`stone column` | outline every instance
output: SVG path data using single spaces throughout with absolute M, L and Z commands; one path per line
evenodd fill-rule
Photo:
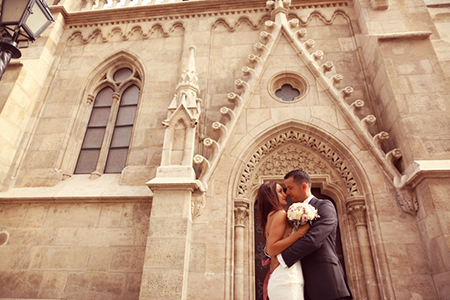
M 235 201 L 235 206 L 234 210 L 235 218 L 235 236 L 234 259 L 234 276 L 235 280 L 234 289 L 234 300 L 240 300 L 244 299 L 244 243 L 245 225 L 248 218 L 249 212 L 249 205 L 247 201 L 242 200 L 240 201 Z
M 192 234 L 192 224 L 191 203 L 192 193 L 198 187 L 194 181 L 183 181 L 182 178 L 172 178 L 167 180 L 167 182 L 163 182 L 162 178 L 157 178 L 147 183 L 154 193 L 146 248 L 140 294 L 140 300 L 159 299 L 172 299 L 180 300 L 187 299 L 187 294 L 190 254 Z
M 370 242 L 369 240 L 365 213 L 366 209 L 365 205 L 357 203 L 357 204 L 354 203 L 349 205 L 347 212 L 353 219 L 355 224 L 361 256 L 363 266 L 365 282 L 369 298 L 369 299 L 373 300 L 380 299 L 373 261 L 372 253 L 370 247 Z

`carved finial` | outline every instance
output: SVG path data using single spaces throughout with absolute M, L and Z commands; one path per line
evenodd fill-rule
M 216 121 L 212 124 L 212 128 L 215 130 L 220 130 L 221 134 L 221 138 L 219 139 L 223 140 L 227 136 L 228 132 L 228 128 L 224 125 L 221 123 Z
M 348 86 L 346 87 L 339 92 L 343 92 L 344 93 L 344 97 L 350 96 L 354 91 L 354 89 L 352 87 Z
M 343 80 L 343 76 L 341 74 L 337 74 L 332 77 L 333 84 L 336 84 Z
M 214 140 L 210 138 L 206 138 L 203 142 L 204 146 L 208 148 L 211 148 L 212 152 L 212 154 L 210 160 L 213 161 L 216 153 L 218 153 L 220 150 L 220 145 Z
M 240 107 L 242 105 L 243 99 L 238 95 L 234 93 L 229 93 L 228 96 L 229 101 L 230 101 L 234 102 L 237 107 Z M 238 83 L 235 84 L 238 85 Z
M 295 18 L 295 19 L 290 20 L 289 23 L 291 27 L 291 28 L 295 28 L 299 26 L 299 20 Z
M 315 45 L 315 41 L 311 39 L 308 39 L 307 41 L 303 43 L 304 46 L 308 48 L 313 48 Z
M 324 74 L 326 71 L 330 71 L 334 66 L 333 62 L 329 61 L 325 62 L 325 63 L 321 65 L 321 68 L 325 69 L 324 70 Z
M 355 115 L 356 115 L 356 110 L 362 109 L 361 108 L 364 106 L 365 102 L 359 99 L 355 101 L 349 106 L 351 112 Z
M 202 169 L 202 171 L 198 179 L 201 181 L 202 180 L 204 175 L 208 170 L 210 166 L 210 164 L 208 160 L 206 158 L 199 154 L 198 154 L 194 156 L 193 160 L 194 164 L 199 165 L 201 165 Z
M 252 76 L 256 75 L 256 74 L 255 70 L 247 66 L 245 66 L 242 68 L 242 72 L 245 74 L 251 74 Z
M 300 37 L 304 37 L 307 33 L 307 29 L 306 28 L 302 28 L 297 31 L 297 35 Z
M 361 124 L 363 128 L 367 131 L 369 126 L 374 124 L 376 121 L 376 117 L 372 115 L 368 115 L 363 119 L 361 120 Z
M 385 158 L 391 165 L 392 166 L 394 167 L 394 162 L 402 157 L 402 153 L 400 149 L 396 148 L 387 153 Z
M 383 131 L 377 134 L 373 137 L 373 141 L 376 147 L 380 150 L 382 150 L 381 147 L 381 143 L 384 141 L 389 139 L 389 133 Z
M 230 117 L 230 121 L 233 121 L 235 119 L 236 115 L 233 110 L 232 110 L 227 107 L 222 107 L 220 110 L 221 114 L 224 115 L 229 115 Z
M 247 89 L 249 87 L 248 83 L 240 79 L 238 79 L 235 81 L 235 85 L 239 88 L 243 88 Z
M 268 30 L 272 30 L 273 28 L 276 24 L 276 23 L 270 20 L 269 20 L 265 22 L 265 28 Z
M 319 50 L 315 51 L 313 54 L 312 52 L 312 56 L 313 56 L 315 60 L 319 60 L 323 59 L 324 54 L 323 51 Z
M 251 53 L 248 57 L 249 61 L 254 62 L 262 62 L 262 60 L 259 56 L 252 54 Z
M 260 38 L 263 40 L 267 40 L 265 39 L 272 38 L 273 40 L 274 36 L 272 34 L 265 31 L 261 31 L 263 32 L 260 32 Z
M 259 51 L 268 50 L 268 47 L 265 45 L 259 42 L 254 45 L 255 50 Z

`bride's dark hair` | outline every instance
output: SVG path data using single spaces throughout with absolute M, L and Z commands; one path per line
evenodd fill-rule
M 276 190 L 277 186 L 277 182 L 271 181 L 264 182 L 259 188 L 257 194 L 258 206 L 258 213 L 257 215 L 260 226 L 263 231 L 263 236 L 266 240 L 265 227 L 267 222 L 267 218 L 269 214 L 273 211 L 277 211 L 283 209 L 279 202 L 278 195 Z

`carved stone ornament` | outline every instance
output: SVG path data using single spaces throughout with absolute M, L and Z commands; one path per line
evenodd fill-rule
M 262 160 L 257 169 L 252 175 L 251 184 L 254 186 L 260 183 L 258 179 L 260 176 L 275 175 L 283 176 L 292 170 L 301 168 L 309 174 L 330 174 L 335 182 L 338 180 L 333 171 L 333 170 L 321 157 L 310 150 L 292 144 L 281 148 L 281 149 L 275 151 Z
M 366 224 L 366 219 L 365 215 L 366 207 L 363 205 L 355 205 L 348 208 L 347 212 L 353 219 L 355 223 L 355 226 L 365 226 Z
M 191 206 L 191 213 L 193 221 L 195 219 L 202 214 L 206 205 L 205 194 L 203 193 L 199 194 L 196 194 L 192 195 Z
M 249 207 L 248 203 L 244 202 L 235 202 L 234 215 L 235 213 L 235 226 L 244 227 L 245 225 L 245 221 L 248 217 L 249 215 L 249 211 L 248 207 Z
M 276 175 L 285 174 L 288 169 L 292 169 L 301 168 L 308 172 L 314 173 L 323 172 L 327 174 L 334 174 L 330 171 L 332 168 L 345 184 L 347 190 L 348 196 L 354 196 L 359 195 L 359 189 L 352 173 L 337 153 L 326 144 L 318 139 L 307 134 L 294 130 L 290 130 L 282 133 L 267 141 L 263 145 L 259 147 L 247 162 L 241 175 L 238 190 L 238 195 L 244 197 L 250 189 L 252 184 L 252 174 L 257 170 L 266 173 L 263 175 Z M 288 156 L 283 156 L 284 159 L 274 157 L 270 160 L 268 160 L 269 166 L 262 166 L 266 158 L 276 152 L 283 146 L 289 144 L 296 144 L 296 147 L 300 146 L 305 149 L 306 153 L 311 152 L 315 154 L 314 158 L 301 156 L 299 151 L 295 150 L 294 154 L 288 154 Z M 319 158 L 323 161 L 319 164 Z M 294 162 L 297 158 L 300 162 Z M 324 167 L 327 163 L 329 167 Z M 281 151 L 284 155 L 285 150 Z
M 399 190 L 397 194 L 397 201 L 399 205 L 403 212 L 410 214 L 410 215 L 415 216 L 419 208 L 418 200 L 416 195 L 412 192 L 408 190 Z

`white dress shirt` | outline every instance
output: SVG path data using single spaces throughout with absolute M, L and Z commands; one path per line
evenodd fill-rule
M 278 261 L 279 261 L 280 265 L 284 267 L 282 268 L 286 268 L 288 267 L 283 258 L 281 254 L 281 253 L 276 256 Z M 302 203 L 309 204 L 310 200 L 315 196 L 312 195 L 310 196 L 306 199 Z

